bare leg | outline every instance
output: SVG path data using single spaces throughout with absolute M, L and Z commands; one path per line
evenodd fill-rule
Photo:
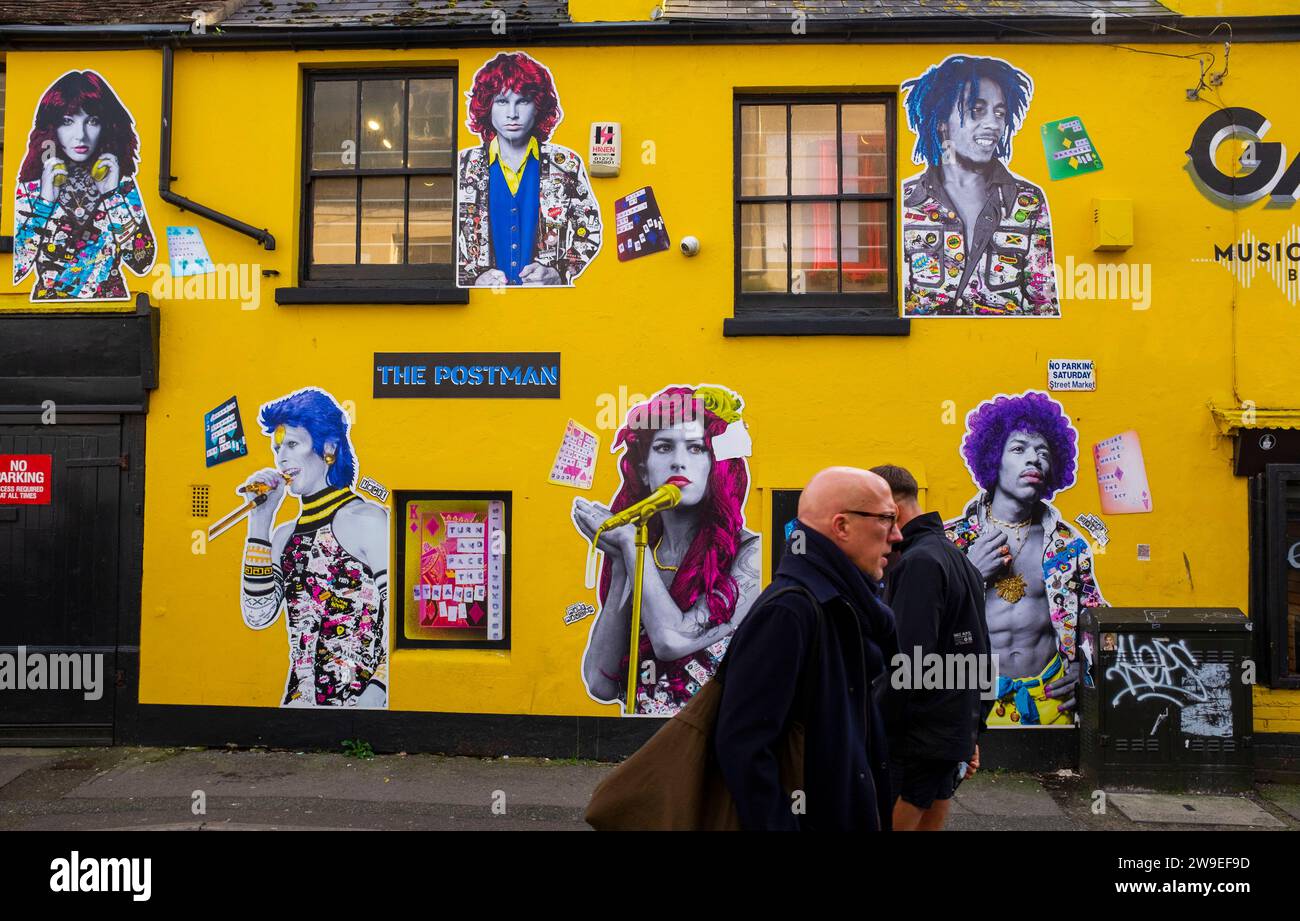
M 944 828 L 952 800 L 937 800 L 927 809 L 921 809 L 900 798 L 896 800 L 893 815 L 893 830 L 898 831 L 940 831 Z

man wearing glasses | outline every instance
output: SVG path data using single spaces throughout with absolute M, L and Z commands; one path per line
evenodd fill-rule
M 897 511 L 887 482 L 867 470 L 833 466 L 816 474 L 801 493 L 796 522 L 773 581 L 733 636 L 720 677 L 724 687 L 713 742 L 718 762 L 745 829 L 798 830 L 889 830 L 892 806 L 884 727 L 878 700 L 887 683 L 887 666 L 897 651 L 893 615 L 876 594 L 892 545 L 898 540 Z M 796 721 L 805 727 L 803 784 L 798 790 L 786 786 L 778 763 L 785 734 Z
M 893 787 L 898 798 L 893 811 L 894 830 L 938 831 L 944 828 L 953 794 L 960 782 L 979 768 L 978 739 L 986 710 L 980 678 L 996 672 L 987 667 L 990 645 L 985 616 L 985 595 L 981 574 L 946 537 L 941 515 L 920 510 L 918 483 L 903 467 L 887 465 L 872 469 L 889 483 L 899 513 L 900 555 L 887 567 L 885 597 L 895 615 L 901 655 L 892 673 L 891 691 L 886 703 Z M 914 687 L 911 676 L 920 674 L 921 663 L 944 661 L 943 674 L 954 679 L 940 687 Z

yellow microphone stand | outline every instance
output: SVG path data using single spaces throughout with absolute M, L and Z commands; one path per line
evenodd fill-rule
M 635 714 L 637 684 L 639 673 L 639 633 L 640 635 L 645 552 L 648 545 L 648 517 L 637 523 L 635 533 L 636 559 L 633 583 L 631 632 L 627 694 L 625 708 L 628 715 Z

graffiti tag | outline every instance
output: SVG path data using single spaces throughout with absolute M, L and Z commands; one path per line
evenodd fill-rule
M 1197 661 L 1184 640 L 1174 643 L 1159 638 L 1138 647 L 1133 635 L 1119 637 L 1116 663 L 1107 670 L 1106 677 L 1121 679 L 1125 685 L 1110 702 L 1113 707 L 1130 693 L 1135 700 L 1164 699 L 1181 708 L 1187 705 L 1208 702 L 1210 695 L 1202 679 Z

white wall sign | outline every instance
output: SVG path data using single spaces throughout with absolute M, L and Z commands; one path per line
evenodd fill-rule
M 596 177 L 618 177 L 621 167 L 622 141 L 621 123 L 616 122 L 592 122 L 589 138 L 589 151 L 588 164 L 590 175 Z
M 1096 378 L 1093 360 L 1048 359 L 1048 390 L 1053 391 L 1096 391 Z

